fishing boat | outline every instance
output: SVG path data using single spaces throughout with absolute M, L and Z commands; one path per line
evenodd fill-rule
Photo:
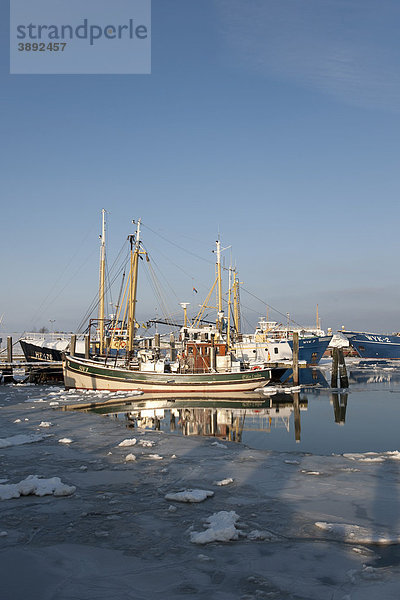
M 341 330 L 340 333 L 346 337 L 351 345 L 356 351 L 361 358 L 370 359 L 400 360 L 400 333 L 384 334 L 365 332 L 360 332 L 345 330 Z
M 222 335 L 223 325 L 221 278 L 220 245 L 217 241 L 216 279 L 209 294 L 217 287 L 218 293 L 218 316 L 216 324 L 216 332 L 210 331 L 209 335 L 193 339 L 181 337 L 180 354 L 173 360 L 152 349 L 139 349 L 136 339 L 136 313 L 139 258 L 146 258 L 146 262 L 150 261 L 148 254 L 142 247 L 140 236 L 141 219 L 136 223 L 136 232 L 128 237 L 130 248 L 130 269 L 121 303 L 115 316 L 116 323 L 124 314 L 123 322 L 127 332 L 126 348 L 124 357 L 88 359 L 82 359 L 70 354 L 64 358 L 63 365 L 65 387 L 89 390 L 137 390 L 145 392 L 152 392 L 180 394 L 205 394 L 232 391 L 243 392 L 263 388 L 272 378 L 272 368 L 245 369 L 242 361 L 236 358 L 231 349 L 229 330 L 226 340 Z M 194 322 L 196 327 L 200 321 L 203 308 Z M 100 332 L 100 346 L 104 347 L 103 335 L 105 331 Z M 100 294 L 104 296 L 104 283 L 100 284 Z M 100 269 L 100 281 L 104 276 L 104 270 Z
M 240 339 L 235 345 L 236 356 L 242 356 L 251 365 L 279 361 L 292 360 L 293 352 L 293 333 L 297 331 L 299 340 L 299 360 L 311 366 L 317 365 L 321 359 L 332 339 L 332 334 L 327 335 L 319 326 L 319 320 L 317 315 L 317 327 L 290 327 L 289 323 L 285 326 L 275 321 L 270 321 L 266 318 L 261 318 L 256 329 L 253 334 L 243 334 Z

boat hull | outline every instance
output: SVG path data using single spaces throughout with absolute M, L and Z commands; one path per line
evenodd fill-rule
M 153 392 L 180 394 L 207 394 L 211 392 L 243 391 L 251 391 L 264 386 L 271 380 L 272 369 L 262 369 L 236 372 L 187 374 L 145 372 L 107 366 L 92 361 L 69 356 L 66 356 L 63 362 L 64 382 L 67 389 L 103 390 L 112 391 L 124 391 L 137 390 L 145 392 Z
M 50 348 L 46 346 L 42 346 L 22 340 L 19 340 L 24 356 L 27 362 L 61 362 L 62 358 L 62 351 L 54 348 Z
M 305 361 L 307 365 L 316 365 L 319 363 L 329 344 L 332 339 L 332 336 L 315 336 L 317 337 L 303 338 L 299 338 L 299 361 Z M 290 348 L 293 349 L 293 341 L 289 341 Z
M 356 351 L 360 357 L 365 358 L 396 360 L 400 360 L 400 335 L 379 334 L 364 332 L 341 331 L 341 333 L 348 339 L 351 345 Z

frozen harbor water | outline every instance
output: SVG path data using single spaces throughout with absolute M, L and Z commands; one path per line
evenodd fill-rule
M 2 597 L 16 599 L 95 599 L 202 598 L 254 600 L 261 598 L 326 600 L 396 599 L 400 596 L 399 443 L 391 434 L 392 424 L 398 422 L 400 385 L 396 369 L 354 369 L 343 426 L 335 418 L 343 417 L 343 396 L 337 412 L 328 391 L 301 391 L 300 398 L 307 396 L 307 406 L 301 410 L 301 442 L 296 444 L 293 410 L 289 415 L 289 430 L 284 427 L 248 433 L 241 443 L 199 435 L 178 435 L 161 426 L 159 430 L 135 426 L 125 418 L 104 417 L 86 412 L 67 412 L 58 409 L 68 403 L 109 399 L 114 395 L 86 394 L 36 386 L 4 386 L 0 388 L 0 517 L 0 537 Z M 329 427 L 341 438 L 333 450 L 334 434 L 317 428 L 329 413 Z M 6 495 L 10 485 L 29 492 L 10 499 Z M 347 441 L 343 436 L 347 428 L 353 430 Z M 370 433 L 356 435 L 357 427 Z M 45 490 L 47 495 L 37 495 L 34 490 Z M 315 451 L 307 449 L 308 438 Z

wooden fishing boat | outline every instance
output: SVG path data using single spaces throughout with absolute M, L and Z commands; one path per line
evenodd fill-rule
M 263 387 L 271 380 L 272 368 L 244 369 L 243 362 L 237 359 L 231 350 L 229 338 L 224 339 L 222 335 L 223 319 L 221 282 L 220 245 L 217 241 L 217 277 L 211 291 L 217 286 L 218 292 L 218 317 L 215 332 L 200 341 L 183 339 L 180 355 L 174 362 L 152 352 L 140 351 L 135 341 L 137 291 L 139 258 L 144 255 L 149 262 L 148 254 L 142 249 L 140 237 L 141 219 L 137 221 L 136 234 L 129 236 L 130 248 L 130 271 L 124 295 L 126 302 L 121 303 L 120 309 L 126 316 L 127 343 L 123 360 L 98 359 L 83 359 L 73 355 L 65 356 L 63 362 L 64 381 L 66 388 L 73 388 L 89 390 L 139 390 L 145 392 L 206 394 L 210 392 L 225 392 L 229 391 L 242 392 L 254 390 Z M 100 297 L 104 296 L 104 262 L 102 259 L 100 273 Z M 100 323 L 105 316 L 100 311 Z M 106 345 L 100 341 L 102 349 Z M 115 320 L 119 319 L 118 313 Z

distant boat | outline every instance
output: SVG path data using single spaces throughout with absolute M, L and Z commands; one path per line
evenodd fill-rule
M 290 328 L 261 317 L 254 334 L 243 334 L 240 341 L 235 343 L 235 350 L 237 357 L 242 356 L 248 361 L 250 365 L 261 363 L 276 362 L 284 360 L 291 360 L 293 355 L 293 332 L 296 331 L 299 335 L 299 360 L 306 362 L 307 365 L 317 365 L 320 361 L 328 346 L 332 339 L 332 335 L 326 335 L 322 329 L 313 327 L 299 328 Z
M 340 333 L 346 337 L 351 345 L 356 351 L 361 358 L 396 360 L 400 359 L 400 333 L 384 334 L 364 332 L 359 332 L 342 330 Z

